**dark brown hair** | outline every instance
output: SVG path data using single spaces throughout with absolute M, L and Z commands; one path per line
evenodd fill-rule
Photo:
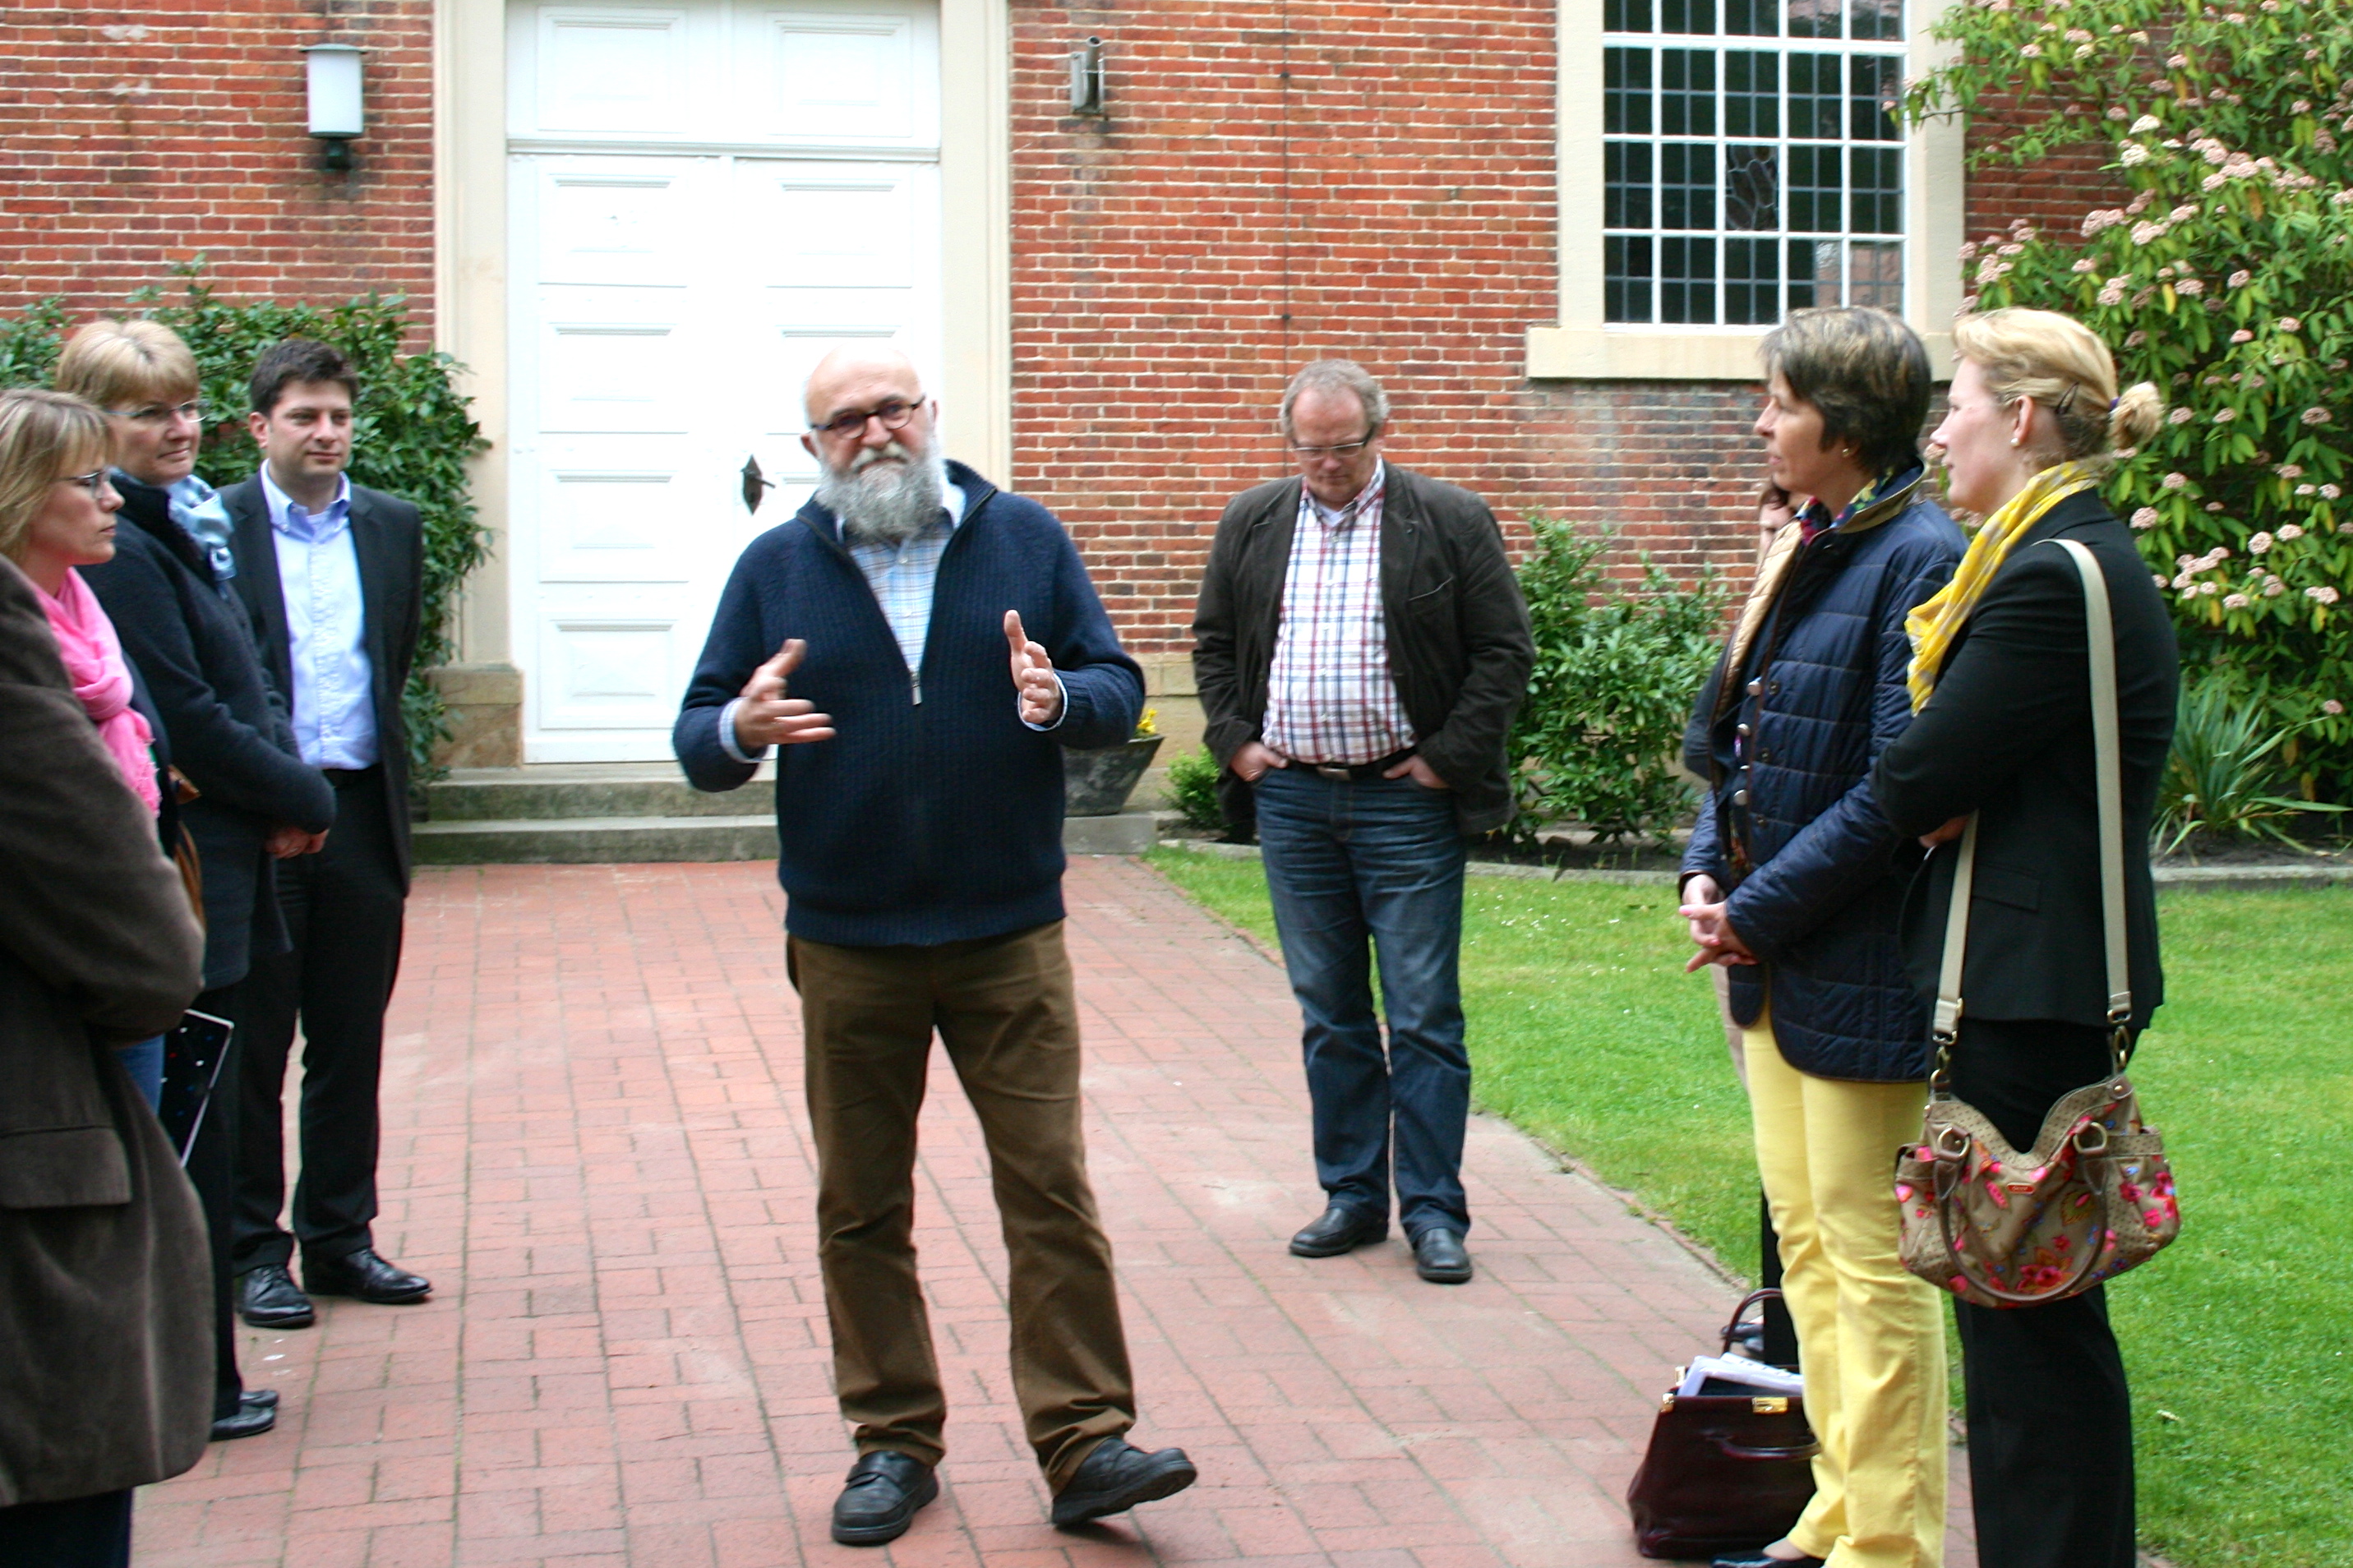
M 297 383 L 334 383 L 342 385 L 355 402 L 358 396 L 357 378 L 345 354 L 332 345 L 311 339 L 292 338 L 280 342 L 262 353 L 248 384 L 251 409 L 265 416 L 271 413 L 288 385 Z
M 1795 311 L 1764 340 L 1760 352 L 1767 379 L 1778 373 L 1795 395 L 1819 410 L 1822 419 L 1822 448 L 1852 442 L 1862 466 L 1878 476 L 1919 463 L 1919 436 L 1928 411 L 1933 380 L 1926 346 L 1908 325 L 1886 310 L 1856 307 L 1829 307 Z

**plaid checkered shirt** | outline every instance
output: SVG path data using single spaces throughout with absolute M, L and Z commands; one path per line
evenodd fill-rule
M 1359 495 L 1336 511 L 1321 506 L 1304 486 L 1285 579 L 1277 639 L 1271 665 L 1263 743 L 1283 755 L 1308 764 L 1368 763 L 1409 748 L 1416 738 L 1397 692 L 1389 664 L 1380 587 L 1380 534 L 1387 471 L 1383 463 Z

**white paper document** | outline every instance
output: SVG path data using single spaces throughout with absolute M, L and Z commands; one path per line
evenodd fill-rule
M 1800 1373 L 1785 1371 L 1767 1363 L 1744 1358 L 1704 1355 L 1694 1359 L 1676 1392 L 1679 1397 L 1696 1395 L 1710 1380 L 1744 1385 L 1769 1394 L 1802 1396 L 1803 1379 Z

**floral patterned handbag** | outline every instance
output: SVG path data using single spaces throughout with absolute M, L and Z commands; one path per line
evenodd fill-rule
M 2126 938 L 2121 784 L 2114 643 L 2106 586 L 2090 550 L 2073 541 L 2054 541 L 2073 555 L 2084 586 L 2089 641 L 2113 1071 L 2103 1079 L 2071 1091 L 2050 1108 L 2031 1151 L 2014 1151 L 1987 1118 L 1949 1092 L 1949 1064 L 1962 1011 L 1960 990 L 1978 826 L 1972 815 L 1959 847 L 1932 1033 L 1937 1051 L 1921 1140 L 1897 1154 L 1894 1192 L 1902 1209 L 1901 1257 L 1905 1268 L 1975 1305 L 1998 1308 L 2041 1305 L 2077 1294 L 2144 1261 L 2176 1237 L 2181 1221 L 2172 1175 L 2158 1132 L 2145 1124 L 2125 1067 L 2132 1005 Z

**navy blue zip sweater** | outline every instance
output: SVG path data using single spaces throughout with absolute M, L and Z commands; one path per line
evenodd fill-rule
M 1132 734 L 1144 701 L 1141 670 L 1123 651 L 1069 535 L 1050 510 L 949 464 L 967 504 L 940 562 L 919 682 L 913 682 L 887 620 L 829 512 L 814 502 L 749 544 L 733 572 L 673 733 L 674 749 L 691 784 L 709 792 L 739 788 L 755 770 L 727 754 L 717 731 L 720 716 L 760 665 L 794 637 L 808 645 L 787 689 L 832 717 L 835 739 L 779 747 L 776 797 L 787 930 L 810 941 L 847 946 L 931 945 L 1007 933 L 1062 919 L 1062 746 L 1107 747 Z M 1020 722 L 1002 622 L 1007 610 L 1018 610 L 1029 637 L 1047 648 L 1067 693 L 1064 720 L 1050 733 Z

